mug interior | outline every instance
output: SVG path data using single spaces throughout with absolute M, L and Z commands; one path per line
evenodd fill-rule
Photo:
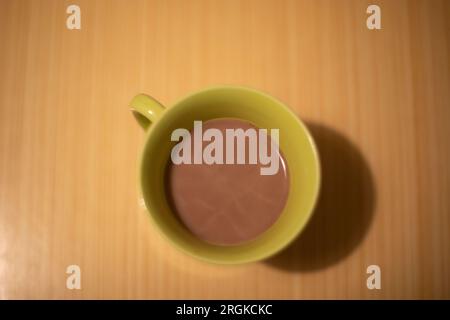
M 140 181 L 142 193 L 146 206 L 154 221 L 168 239 L 185 252 L 207 261 L 219 263 L 240 263 L 261 260 L 278 252 L 292 241 L 304 227 L 312 214 L 319 190 L 320 178 L 320 169 L 318 155 L 313 140 L 303 123 L 286 107 L 282 103 L 267 95 L 251 89 L 232 87 L 220 87 L 206 90 L 190 95 L 174 105 L 166 109 L 159 120 L 150 126 L 141 159 Z M 216 118 L 235 118 L 251 122 L 259 128 L 270 129 L 279 129 L 279 143 L 288 167 L 290 179 L 289 195 L 284 209 L 276 223 L 254 240 L 235 246 L 219 246 L 208 243 L 194 236 L 177 218 L 172 211 L 165 193 L 165 173 L 172 147 L 177 143 L 170 140 L 172 131 L 178 128 L 192 129 L 195 120 L 207 121 Z

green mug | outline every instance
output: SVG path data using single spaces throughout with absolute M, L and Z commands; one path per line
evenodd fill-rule
M 224 264 L 236 264 L 262 260 L 277 253 L 295 239 L 304 228 L 312 214 L 317 200 L 320 187 L 320 165 L 317 150 L 312 137 L 305 126 L 287 106 L 268 95 L 252 89 L 232 86 L 221 86 L 198 91 L 187 96 L 167 109 L 154 99 L 141 93 L 132 99 L 130 106 L 139 124 L 147 131 L 145 142 L 140 161 L 139 179 L 143 199 L 152 219 L 158 228 L 176 247 L 193 256 L 210 262 Z M 284 209 L 276 223 L 254 240 L 235 246 L 219 246 L 208 243 L 196 237 L 183 225 L 172 211 L 166 197 L 165 179 L 165 169 L 170 159 L 171 150 L 175 143 L 170 140 L 172 131 L 178 128 L 192 129 L 195 120 L 207 121 L 215 118 L 238 118 L 252 123 L 257 127 L 266 129 L 279 128 L 279 146 L 286 160 L 290 176 L 290 186 L 288 198 Z

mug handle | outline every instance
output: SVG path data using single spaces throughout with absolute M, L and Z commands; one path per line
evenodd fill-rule
M 147 130 L 151 124 L 156 121 L 164 110 L 164 106 L 153 98 L 145 94 L 139 94 L 134 97 L 130 103 L 130 107 L 139 125 L 145 130 Z

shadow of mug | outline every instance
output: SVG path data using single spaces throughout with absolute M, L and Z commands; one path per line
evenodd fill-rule
M 344 258 L 354 250 L 363 239 L 369 228 L 374 210 L 375 198 L 375 189 L 371 172 L 361 153 L 349 140 L 334 130 L 318 124 L 307 122 L 306 124 L 315 140 L 321 161 L 322 177 L 321 191 L 315 211 L 308 224 L 296 240 L 283 251 L 266 261 L 269 265 L 289 271 L 311 271 L 324 268 L 332 265 Z

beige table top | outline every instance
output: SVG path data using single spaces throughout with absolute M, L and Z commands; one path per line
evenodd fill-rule
M 0 7 L 0 298 L 450 298 L 450 1 L 300 1 L 233 0 L 123 1 L 104 0 L 75 1 L 82 10 L 82 30 L 66 30 L 66 8 L 72 1 L 41 1 L 3 0 Z M 172 248 L 152 226 L 144 209 L 139 205 L 136 178 L 138 155 L 145 137 L 128 110 L 128 103 L 135 93 L 146 92 L 168 105 L 191 91 L 217 84 L 247 85 L 267 92 L 287 103 L 310 126 L 319 146 L 324 169 L 323 192 L 314 219 L 304 234 L 286 252 L 266 262 L 233 267 L 210 265 L 193 259 Z M 373 2 L 382 9 L 382 30 L 371 31 L 366 28 L 366 7 Z M 66 266 L 78 264 L 82 272 L 82 290 L 66 289 Z M 366 267 L 373 264 L 381 266 L 382 290 L 366 289 Z

